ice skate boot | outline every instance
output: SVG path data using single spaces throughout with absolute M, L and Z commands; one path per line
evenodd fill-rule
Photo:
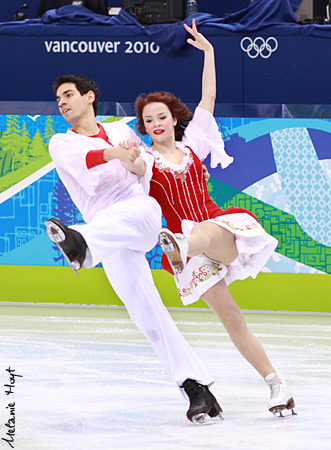
M 171 267 L 175 276 L 176 276 L 182 272 L 187 262 L 188 244 L 187 240 L 184 235 L 179 233 L 173 234 L 170 230 L 166 229 L 162 229 L 159 233 L 158 240 L 161 247 L 164 252 L 168 258 Z
M 197 381 L 191 379 L 187 379 L 180 388 L 184 389 L 190 400 L 190 406 L 187 412 L 187 418 L 194 423 L 198 425 L 202 425 L 223 420 L 222 414 L 222 409 L 213 394 L 209 391 L 208 386 L 199 384 Z
M 271 393 L 269 402 L 268 407 L 269 411 L 273 413 L 277 417 L 286 417 L 293 416 L 297 415 L 294 410 L 295 404 L 293 397 L 284 379 L 279 375 L 275 373 L 270 373 L 264 378 L 266 382 L 270 388 Z
M 55 243 L 77 276 L 77 270 L 80 269 L 85 259 L 86 253 L 87 245 L 82 235 L 76 231 L 69 228 L 59 220 L 55 219 L 48 219 L 45 223 L 47 233 L 52 242 Z

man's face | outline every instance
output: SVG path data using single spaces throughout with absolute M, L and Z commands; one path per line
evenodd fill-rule
M 65 119 L 67 123 L 71 124 L 75 123 L 89 112 L 91 111 L 91 106 L 94 100 L 94 94 L 92 90 L 82 96 L 77 89 L 74 83 L 64 83 L 59 86 L 56 92 L 56 96 L 58 105 L 60 112 Z

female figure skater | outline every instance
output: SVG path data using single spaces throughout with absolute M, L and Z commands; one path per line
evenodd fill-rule
M 137 129 L 143 135 L 148 134 L 152 140 L 151 153 L 155 158 L 150 193 L 160 204 L 168 227 L 160 231 L 159 242 L 167 258 L 162 257 L 162 266 L 174 274 L 178 290 L 184 305 L 195 302 L 201 297 L 218 316 L 238 350 L 266 381 L 271 391 L 268 409 L 279 417 L 293 409 L 295 405 L 292 395 L 285 381 L 275 370 L 261 344 L 248 329 L 243 314 L 228 290 L 228 286 L 231 282 L 251 276 L 255 278 L 270 257 L 277 245 L 277 240 L 265 232 L 253 214 L 245 209 L 231 207 L 223 211 L 209 198 L 202 163 L 211 151 L 211 166 L 216 167 L 218 163 L 224 168 L 234 160 L 225 153 L 223 141 L 213 115 L 216 92 L 216 77 L 213 45 L 197 30 L 194 19 L 191 27 L 183 25 L 194 39 L 190 38 L 186 42 L 204 52 L 204 65 L 202 79 L 202 95 L 201 100 L 193 115 L 184 104 L 171 93 L 161 92 L 140 95 L 135 103 L 138 120 Z M 137 143 L 129 140 L 122 143 L 127 149 Z

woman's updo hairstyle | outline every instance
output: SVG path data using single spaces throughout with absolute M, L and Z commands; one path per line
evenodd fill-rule
M 181 142 L 185 129 L 193 116 L 192 112 L 187 107 L 187 106 L 171 93 L 163 91 L 159 91 L 146 94 L 142 94 L 138 96 L 134 104 L 138 120 L 136 127 L 139 133 L 143 136 L 147 134 L 143 120 L 143 113 L 144 107 L 148 104 L 157 102 L 164 103 L 168 107 L 173 118 L 177 119 L 177 123 L 175 127 L 175 140 Z

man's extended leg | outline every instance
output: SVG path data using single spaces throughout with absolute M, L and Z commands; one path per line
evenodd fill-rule
M 76 224 L 69 227 L 56 219 L 50 219 L 45 222 L 47 232 L 51 240 L 55 243 L 75 272 L 82 267 L 91 268 L 97 265 L 107 257 L 121 249 L 129 249 L 145 253 L 150 250 L 156 245 L 158 232 L 161 227 L 161 209 L 153 198 L 144 195 L 135 197 L 113 205 L 101 211 L 89 222 L 85 224 Z
M 86 257 L 83 267 L 90 268 L 95 266 L 115 252 L 122 249 L 129 249 L 145 253 L 153 248 L 157 242 L 157 236 L 162 224 L 160 205 L 152 198 L 144 195 L 139 196 L 117 203 L 98 213 L 92 221 L 84 225 L 76 225 L 69 227 L 80 233 L 86 242 L 88 247 Z

